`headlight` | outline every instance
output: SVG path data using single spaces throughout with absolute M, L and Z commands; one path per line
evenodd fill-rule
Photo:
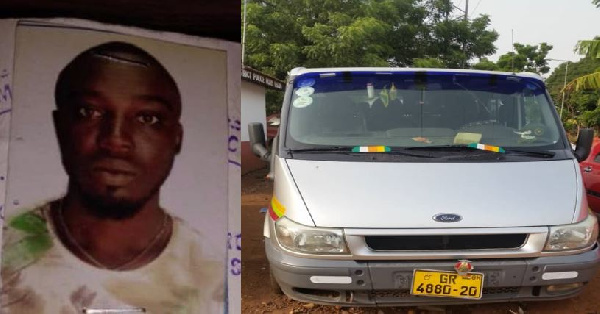
M 590 246 L 595 242 L 598 235 L 598 229 L 597 220 L 594 214 L 589 214 L 585 220 L 575 224 L 550 227 L 550 233 L 544 249 L 546 251 L 554 251 L 573 250 L 585 248 Z
M 281 246 L 289 250 L 296 252 L 312 254 L 348 254 L 348 249 L 345 242 L 342 229 L 326 228 L 318 228 L 302 225 L 294 222 L 283 216 L 275 222 L 275 232 L 277 240 Z

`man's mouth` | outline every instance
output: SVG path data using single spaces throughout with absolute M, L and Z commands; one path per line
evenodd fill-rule
M 100 181 L 102 184 L 117 187 L 126 185 L 132 181 L 136 176 L 136 172 L 127 167 L 121 166 L 114 166 L 100 165 L 92 167 L 92 177 L 96 180 Z
M 93 172 L 100 172 L 107 173 L 113 175 L 134 176 L 135 172 L 131 170 L 123 168 L 115 167 L 97 166 L 93 168 Z

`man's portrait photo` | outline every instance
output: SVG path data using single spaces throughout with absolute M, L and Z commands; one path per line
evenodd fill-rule
M 227 58 L 223 51 L 134 36 L 80 29 L 33 26 L 17 27 L 15 46 L 12 111 L 8 157 L 7 187 L 2 238 L 1 313 L 80 313 L 95 310 L 155 313 L 223 313 L 225 300 L 227 219 L 227 125 Z

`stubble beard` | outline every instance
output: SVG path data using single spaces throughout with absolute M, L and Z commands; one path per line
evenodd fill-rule
M 170 174 L 171 168 L 155 185 L 150 191 L 143 196 L 138 198 L 131 198 L 115 196 L 120 188 L 118 187 L 107 186 L 104 191 L 99 193 L 96 191 L 86 191 L 81 185 L 70 180 L 69 187 L 69 193 L 73 192 L 77 193 L 82 204 L 89 213 L 93 216 L 100 219 L 121 220 L 130 219 L 140 212 L 149 201 L 160 192 L 160 189 Z
M 85 208 L 95 217 L 100 219 L 123 220 L 134 217 L 147 203 L 157 193 L 159 193 L 160 185 L 143 198 L 137 199 L 129 199 L 122 197 L 116 197 L 112 194 L 116 193 L 117 188 L 113 187 L 107 187 L 105 194 L 96 194 L 80 191 L 80 199 Z

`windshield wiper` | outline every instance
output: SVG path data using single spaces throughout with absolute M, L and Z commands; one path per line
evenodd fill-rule
M 305 152 L 309 153 L 314 152 L 349 152 L 351 151 L 351 147 L 339 146 L 332 146 L 328 147 L 315 147 L 311 148 L 295 149 L 289 149 L 286 151 L 294 153 L 299 152 Z
M 555 157 L 556 153 L 552 151 L 539 151 L 523 150 L 507 149 L 509 150 L 505 150 L 505 153 L 509 155 L 517 155 L 528 156 L 546 158 L 550 158 Z
M 416 154 L 411 153 L 400 150 L 393 150 L 385 152 L 353 152 L 352 147 L 336 146 L 330 147 L 319 147 L 315 148 L 293 149 L 288 149 L 287 152 L 290 153 L 326 153 L 338 153 L 350 155 L 372 154 L 391 155 L 398 155 L 414 157 L 423 158 L 436 158 L 438 157 L 428 155 Z
M 481 150 L 474 148 L 469 147 L 465 145 L 440 145 L 436 146 L 417 146 L 404 148 L 407 150 L 418 151 L 428 151 L 437 156 L 437 158 L 452 159 L 477 158 L 481 158 L 485 156 L 494 156 L 495 152 L 485 150 Z
M 555 156 L 555 152 L 549 151 L 536 151 L 528 150 L 510 149 L 506 149 L 502 152 L 493 152 L 495 151 L 477 149 L 466 145 L 442 145 L 438 146 L 424 146 L 408 147 L 404 149 L 411 150 L 434 151 L 465 152 L 463 151 L 483 152 L 481 151 L 503 154 L 511 155 L 528 156 L 546 158 L 551 158 Z
M 397 150 L 397 149 L 389 152 L 383 153 L 382 154 L 398 155 L 415 157 L 422 158 L 438 158 L 438 157 L 430 155 L 415 154 L 407 152 L 403 150 Z
M 465 151 L 477 151 L 479 150 L 475 149 L 469 147 L 465 145 L 439 145 L 435 146 L 419 146 L 407 147 L 403 149 L 408 150 L 431 151 L 450 151 L 450 152 L 454 151 L 458 152 Z

